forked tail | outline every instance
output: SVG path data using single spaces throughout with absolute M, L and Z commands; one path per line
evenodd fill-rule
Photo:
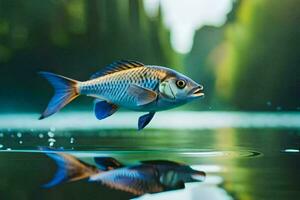
M 50 101 L 46 109 L 42 114 L 39 119 L 43 119 L 57 112 L 74 99 L 78 96 L 79 96 L 78 85 L 79 82 L 77 81 L 63 76 L 48 72 L 39 72 L 40 75 L 47 79 L 54 88 L 55 89 L 55 93 L 51 100 Z
M 65 153 L 57 152 L 52 152 L 50 153 L 46 153 L 46 156 L 47 155 L 55 161 L 57 166 L 57 170 L 52 180 L 49 182 L 43 185 L 44 188 L 49 188 L 57 185 L 64 182 L 69 182 L 79 180 L 90 177 L 91 176 L 100 173 L 101 171 L 94 166 L 91 165 L 80 160 L 79 160 L 73 156 Z

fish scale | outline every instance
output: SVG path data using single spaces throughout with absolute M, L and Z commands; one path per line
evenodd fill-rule
M 134 97 L 127 94 L 127 90 L 131 84 L 135 84 L 145 88 L 153 90 L 155 86 L 159 83 L 159 73 L 155 73 L 155 71 L 150 68 L 144 67 L 138 67 L 140 68 L 135 68 L 108 75 L 84 82 L 82 84 L 80 87 L 80 93 L 105 99 L 109 99 L 113 102 L 120 102 L 124 101 L 125 102 L 130 103 L 134 102 Z

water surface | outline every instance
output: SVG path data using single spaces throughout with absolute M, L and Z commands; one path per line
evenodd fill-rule
M 129 114 L 129 117 L 122 119 L 126 112 L 105 122 L 108 124 L 103 128 L 97 124 L 88 113 L 72 114 L 62 113 L 63 117 L 59 114 L 48 121 L 42 122 L 36 120 L 37 115 L 2 115 L 0 123 L 1 127 L 0 138 L 0 199 L 128 199 L 132 198 L 153 199 L 295 199 L 300 196 L 299 177 L 300 159 L 300 141 L 299 114 L 295 113 L 274 114 L 262 113 L 230 113 L 226 116 L 222 113 L 214 113 L 209 115 L 192 113 L 192 118 L 187 112 L 183 115 L 170 115 L 168 123 L 167 113 L 154 119 L 150 127 L 141 132 L 135 130 L 136 122 L 135 114 Z M 160 159 L 176 161 L 186 163 L 195 169 L 205 171 L 207 175 L 205 182 L 186 184 L 186 189 L 153 194 L 148 194 L 141 197 L 108 188 L 99 184 L 90 183 L 86 180 L 62 184 L 50 189 L 40 187 L 52 178 L 56 168 L 56 164 L 37 148 L 46 146 L 60 149 L 92 164 L 94 156 L 111 156 L 127 164 L 133 164 L 143 160 L 153 160 Z M 190 127 L 185 124 L 199 123 Z M 122 124 L 127 129 L 121 129 Z M 211 122 L 205 121 L 209 118 Z

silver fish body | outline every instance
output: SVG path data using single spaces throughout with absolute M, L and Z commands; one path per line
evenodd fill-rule
M 85 95 L 96 98 L 95 105 L 95 114 L 98 119 L 103 119 L 111 115 L 118 110 L 119 107 L 122 107 L 137 111 L 146 111 L 150 113 L 139 118 L 139 129 L 143 128 L 150 122 L 153 117 L 155 112 L 170 109 L 184 104 L 192 100 L 203 96 L 203 87 L 184 75 L 174 70 L 160 66 L 147 65 L 134 61 L 117 61 L 108 66 L 104 69 L 94 74 L 90 80 L 81 82 L 58 75 L 47 72 L 39 73 L 46 78 L 51 83 L 55 89 L 55 95 L 50 101 L 47 108 L 42 115 L 40 119 L 50 116 L 58 111 L 75 98 L 80 95 Z
M 154 101 L 148 104 L 144 105 L 138 105 L 136 98 L 127 91 L 131 85 L 136 85 L 153 91 L 159 94 L 159 84 L 170 74 L 174 74 L 175 72 L 169 69 L 163 67 L 157 66 L 145 66 L 143 67 L 135 68 L 120 72 L 111 74 L 94 79 L 83 82 L 79 85 L 80 93 L 107 101 L 117 105 L 123 107 L 133 110 L 140 111 L 158 111 L 170 109 L 186 102 L 183 101 L 175 103 L 171 101 L 168 101 L 160 96 Z

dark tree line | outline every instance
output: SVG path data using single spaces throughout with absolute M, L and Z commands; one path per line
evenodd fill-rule
M 1 97 L 0 101 L 2 110 L 14 108 L 18 110 L 29 110 L 42 107 L 51 95 L 51 87 L 37 76 L 36 72 L 42 70 L 51 71 L 81 80 L 88 79 L 90 75 L 115 60 L 122 59 L 135 59 L 150 64 L 157 64 L 175 67 L 181 67 L 180 60 L 171 47 L 169 32 L 162 24 L 162 17 L 160 11 L 154 19 L 147 16 L 144 9 L 142 0 L 131 0 L 127 1 L 109 0 L 48 0 L 44 1 L 36 0 L 0 0 L 0 49 Z

